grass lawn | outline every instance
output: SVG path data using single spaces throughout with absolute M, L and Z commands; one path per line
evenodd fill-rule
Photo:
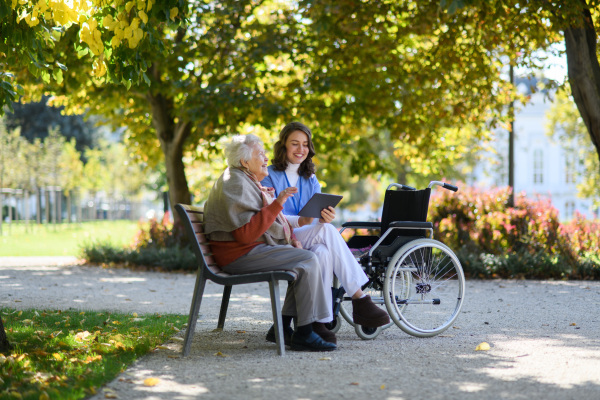
M 32 310 L 21 311 L 5 308 L 0 309 L 8 339 L 15 348 L 0 355 L 0 399 L 81 399 L 91 396 L 101 387 L 112 380 L 138 358 L 160 346 L 183 327 L 188 317 L 181 315 L 144 315 L 72 310 L 65 311 L 55 310 L 50 311 Z M 142 384 L 151 386 L 157 384 L 157 378 L 148 378 Z
M 118 220 L 116 221 L 96 221 L 68 224 L 50 224 L 38 225 L 34 223 L 27 225 L 14 223 L 10 225 L 6 223 L 2 224 L 3 233 L 0 237 L 0 257 L 5 256 L 80 256 L 80 248 L 84 243 L 99 242 L 109 242 L 116 246 L 125 246 L 131 244 L 138 227 L 138 221 Z

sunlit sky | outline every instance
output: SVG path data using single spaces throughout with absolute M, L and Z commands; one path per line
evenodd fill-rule
M 555 55 L 549 55 L 548 59 L 545 64 L 545 67 L 543 71 L 543 75 L 547 78 L 551 79 L 556 80 L 561 83 L 567 78 L 567 65 L 566 54 L 564 54 L 564 46 L 564 42 L 559 45 L 555 45 L 555 51 L 562 51 L 563 54 L 559 56 Z M 527 75 L 529 71 L 524 68 L 516 68 L 515 73 L 517 76 L 522 75 Z

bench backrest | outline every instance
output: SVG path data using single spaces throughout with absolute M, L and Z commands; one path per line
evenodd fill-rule
M 189 205 L 181 204 L 177 204 L 175 207 L 184 225 L 188 236 L 192 242 L 192 246 L 199 264 L 199 268 L 204 267 L 209 274 L 218 275 L 222 275 L 222 272 L 213 257 L 209 242 L 203 232 L 203 220 L 204 214 L 201 208 Z

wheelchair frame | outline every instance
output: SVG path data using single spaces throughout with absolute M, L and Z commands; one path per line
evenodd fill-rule
M 431 181 L 427 189 L 419 191 L 412 187 L 396 183 L 390 184 L 386 190 L 386 197 L 383 214 L 390 210 L 390 204 L 385 204 L 395 196 L 400 199 L 405 195 L 399 194 L 390 195 L 388 201 L 388 191 L 412 192 L 411 197 L 423 197 L 424 204 L 416 205 L 422 215 L 410 218 L 415 220 L 388 221 L 385 228 L 384 214 L 381 222 L 348 222 L 343 224 L 340 230 L 340 234 L 347 229 L 361 229 L 380 230 L 380 235 L 375 237 L 366 237 L 376 241 L 368 251 L 356 257 L 370 280 L 361 288 L 372 297 L 373 302 L 386 309 L 392 321 L 387 325 L 375 329 L 354 324 L 351 309 L 351 298 L 344 295 L 344 289 L 334 277 L 334 320 L 327 326 L 336 333 L 341 326 L 342 318 L 353 325 L 358 336 L 365 340 L 375 339 L 383 330 L 395 324 L 406 333 L 418 337 L 431 337 L 441 333 L 450 327 L 459 315 L 464 300 L 465 284 L 464 272 L 457 257 L 450 248 L 433 238 L 433 224 L 426 221 L 430 190 L 434 185 L 456 192 L 458 187 L 439 181 Z M 417 231 L 418 235 L 406 235 L 410 231 Z M 408 209 L 412 210 L 416 204 L 409 204 Z M 357 237 L 365 238 L 356 234 L 349 241 Z

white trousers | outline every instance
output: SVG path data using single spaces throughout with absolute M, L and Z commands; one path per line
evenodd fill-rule
M 368 280 L 368 278 L 339 233 L 334 226 L 329 223 L 322 224 L 317 223 L 294 229 L 294 233 L 304 248 L 316 254 L 320 264 L 324 288 L 332 287 L 333 281 L 333 275 L 335 274 L 347 293 L 351 296 L 357 292 Z M 326 301 L 330 314 L 327 318 L 320 319 L 316 322 L 330 322 L 333 318 L 332 308 L 333 308 L 331 291 L 325 290 L 326 294 Z

